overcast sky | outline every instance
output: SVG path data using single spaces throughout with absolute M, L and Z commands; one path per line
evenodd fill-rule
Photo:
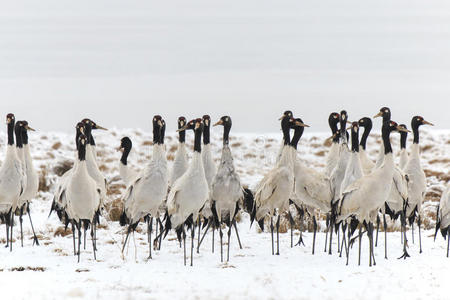
M 0 114 L 15 112 L 18 119 L 27 119 L 40 131 L 70 131 L 80 118 L 89 117 L 106 127 L 137 127 L 149 129 L 153 114 L 164 115 L 172 131 L 180 114 L 190 118 L 209 113 L 215 120 L 226 113 L 233 118 L 234 130 L 242 132 L 275 132 L 279 130 L 278 116 L 289 108 L 315 131 L 326 131 L 329 112 L 347 109 L 351 120 L 376 114 L 381 106 L 391 106 L 394 121 L 409 124 L 412 116 L 418 114 L 436 124 L 436 128 L 450 128 L 450 2 L 429 0 L 371 1 L 349 0 L 293 1 L 236 1 L 183 1 L 97 1 L 32 0 L 0 2 Z

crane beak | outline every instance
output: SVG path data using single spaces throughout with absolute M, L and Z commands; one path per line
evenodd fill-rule
M 281 116 L 278 120 L 282 120 L 285 116 L 283 116 L 285 115 Z
M 213 127 L 216 126 L 221 125 L 224 123 L 222 122 L 224 121 L 220 120 L 214 124 L 213 123 Z
M 407 133 L 411 132 L 411 131 L 404 128 L 400 126 L 398 126 L 396 127 L 398 131 L 403 132 L 407 132 Z
M 32 131 L 36 131 L 36 130 L 32 128 L 27 125 L 28 126 L 25 126 L 26 129 Z
M 310 126 L 299 121 L 295 121 L 295 125 L 305 127 L 310 127 Z
M 374 118 L 381 117 L 383 113 L 381 111 L 372 118 Z
M 429 122 L 425 120 L 424 120 L 421 122 L 425 125 L 435 126 L 434 125 L 434 124 Z
M 176 132 L 185 131 L 187 129 L 188 125 L 187 123 L 186 125 L 181 128 L 177 130 L 176 131 Z
M 124 150 L 124 148 L 120 146 L 116 148 L 116 151 L 119 152 L 123 152 Z
M 104 130 L 107 131 L 108 129 L 98 125 L 96 125 L 96 129 Z
M 352 124 L 352 122 L 348 121 L 347 120 L 347 124 Z

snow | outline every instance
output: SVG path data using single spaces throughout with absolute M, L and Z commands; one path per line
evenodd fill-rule
M 96 298 L 101 299 L 160 299 L 173 298 L 200 299 L 230 299 L 257 298 L 308 299 L 312 298 L 335 299 L 361 298 L 366 299 L 398 298 L 403 299 L 447 299 L 447 268 L 450 262 L 445 256 L 446 242 L 440 236 L 433 242 L 434 212 L 441 193 L 448 181 L 450 142 L 450 130 L 428 130 L 423 128 L 421 142 L 424 169 L 429 173 L 428 188 L 430 192 L 424 205 L 424 226 L 429 230 L 422 230 L 423 253 L 419 254 L 417 227 L 415 231 L 415 245 L 411 239 L 411 231 L 408 231 L 410 258 L 405 261 L 396 259 L 403 253 L 399 232 L 388 233 L 388 260 L 384 260 L 384 233 L 380 232 L 379 244 L 375 251 L 377 267 L 368 268 L 368 240 L 364 235 L 361 266 L 357 265 L 357 243 L 351 251 L 349 267 L 345 265 L 345 258 L 339 258 L 335 243 L 333 256 L 323 252 L 325 236 L 323 232 L 317 234 L 316 255 L 311 255 L 312 233 L 304 233 L 305 247 L 290 248 L 290 233 L 280 233 L 280 256 L 271 256 L 270 233 L 259 233 L 255 225 L 250 229 L 246 214 L 238 225 L 243 245 L 242 251 L 232 233 L 230 263 L 220 263 L 220 244 L 216 233 L 215 254 L 211 253 L 211 235 L 207 236 L 198 254 L 194 254 L 194 267 L 183 266 L 183 252 L 171 232 L 163 243 L 161 251 L 153 251 L 153 260 L 147 260 L 148 248 L 144 227 L 140 225 L 123 256 L 120 251 L 124 238 L 124 230 L 106 214 L 101 223 L 105 226 L 98 230 L 98 243 L 97 262 L 93 261 L 91 241 L 87 240 L 86 250 L 82 250 L 80 264 L 73 255 L 72 235 L 54 236 L 61 225 L 55 214 L 48 218 L 52 197 L 51 191 L 57 178 L 53 168 L 62 162 L 74 158 L 74 135 L 57 132 L 37 132 L 31 134 L 30 141 L 34 163 L 39 172 L 45 170 L 50 191 L 41 192 L 31 207 L 34 224 L 40 237 L 41 247 L 32 246 L 31 231 L 27 215 L 24 219 L 25 245 L 22 249 L 17 241 L 13 245 L 13 252 L 0 246 L 0 282 L 3 289 L 2 294 L 12 299 Z M 95 131 L 99 164 L 111 187 L 116 188 L 109 195 L 111 201 L 119 199 L 123 187 L 118 175 L 118 165 L 120 154 L 114 149 L 119 146 L 121 137 L 127 135 L 132 139 L 134 147 L 130 155 L 130 166 L 139 170 L 150 156 L 150 130 L 112 128 L 108 132 Z M 280 144 L 280 133 L 260 135 L 254 133 L 238 134 L 232 132 L 230 144 L 242 182 L 253 188 L 274 163 Z M 308 165 L 319 169 L 323 169 L 327 147 L 323 144 L 329 133 L 315 133 L 307 131 L 301 141 L 298 149 L 300 158 Z M 379 134 L 375 131 L 369 138 L 367 147 L 370 158 L 375 159 L 378 150 Z M 217 162 L 220 155 L 220 131 L 214 131 L 212 137 L 212 152 Z M 175 133 L 168 133 L 166 143 L 169 161 L 177 142 Z M 4 157 L 5 134 L 3 130 L 0 134 L 0 159 Z M 393 149 L 398 152 L 398 136 L 393 136 Z M 192 134 L 187 134 L 188 149 L 192 147 Z M 1 225 L 0 238 L 4 239 L 4 229 Z M 41 266 L 44 271 L 30 270 Z M 21 273 L 15 269 L 25 267 Z M 18 236 L 17 223 L 14 235 Z M 296 229 L 294 239 L 299 237 Z M 190 246 L 190 236 L 186 242 Z

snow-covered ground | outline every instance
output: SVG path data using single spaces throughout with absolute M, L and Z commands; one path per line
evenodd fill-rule
M 207 237 L 199 253 L 194 255 L 194 267 L 183 267 L 183 254 L 172 232 L 163 243 L 161 251 L 153 252 L 154 260 L 147 261 L 148 252 L 145 230 L 136 233 L 123 257 L 120 250 L 125 234 L 117 222 L 111 220 L 120 208 L 120 196 L 124 186 L 118 175 L 118 163 L 120 155 L 116 150 L 122 136 L 127 135 L 133 140 L 134 148 L 130 155 L 130 165 L 139 170 L 151 156 L 150 130 L 112 129 L 106 132 L 96 132 L 99 164 L 108 181 L 110 189 L 108 210 L 101 222 L 103 226 L 98 231 L 98 243 L 97 262 L 93 261 L 90 238 L 78 264 L 73 254 L 72 235 L 61 236 L 61 224 L 55 215 L 48 217 L 58 166 L 74 159 L 74 138 L 72 134 L 43 132 L 32 133 L 30 140 L 35 165 L 43 176 L 39 197 L 32 204 L 32 216 L 42 245 L 33 248 L 29 220 L 25 217 L 25 247 L 21 248 L 16 240 L 12 254 L 8 249 L 0 247 L 0 284 L 4 297 L 21 299 L 81 298 L 151 299 L 155 298 L 217 299 L 256 298 L 307 299 L 313 298 L 334 299 L 345 299 L 357 297 L 363 299 L 379 299 L 395 297 L 401 299 L 447 299 L 447 268 L 450 262 L 445 256 L 446 241 L 440 236 L 433 242 L 433 230 L 436 204 L 444 187 L 450 179 L 450 130 L 431 131 L 424 128 L 421 138 L 423 165 L 428 177 L 428 192 L 424 206 L 423 254 L 419 254 L 417 229 L 414 245 L 409 232 L 411 258 L 405 261 L 397 259 L 401 254 L 400 232 L 388 233 L 389 260 L 384 259 L 384 235 L 382 234 L 376 251 L 377 267 L 368 268 L 367 240 L 364 235 L 362 265 L 357 267 L 357 248 L 352 248 L 350 265 L 345 267 L 345 260 L 336 254 L 330 255 L 323 252 L 325 233 L 318 233 L 315 256 L 311 255 L 312 233 L 305 233 L 305 247 L 290 248 L 290 235 L 281 233 L 281 256 L 271 256 L 270 233 L 259 233 L 255 225 L 250 229 L 248 217 L 244 215 L 239 225 L 243 249 L 239 249 L 233 234 L 230 263 L 220 263 L 219 244 L 216 233 L 215 253 L 211 254 L 211 236 Z M 272 165 L 280 145 L 280 133 L 264 135 L 250 134 L 236 134 L 232 133 L 231 144 L 236 166 L 243 183 L 253 188 Z M 312 167 L 323 168 L 327 151 L 324 141 L 328 134 L 306 132 L 299 145 L 299 157 Z M 169 164 L 173 158 L 177 141 L 175 133 L 169 133 L 166 140 Z M 369 155 L 375 159 L 379 146 L 379 133 L 373 133 L 368 142 Z M 212 138 L 214 158 L 219 161 L 220 132 L 214 132 Z M 5 151 L 5 132 L 0 132 L 0 159 Z M 394 151 L 398 151 L 398 136 L 393 136 Z M 188 145 L 192 145 L 192 134 L 187 134 Z M 4 242 L 3 224 L 0 229 L 0 239 Z

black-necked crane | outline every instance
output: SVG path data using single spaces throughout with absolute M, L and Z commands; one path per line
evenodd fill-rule
M 186 266 L 186 236 L 185 225 L 189 226 L 191 231 L 191 266 L 193 265 L 193 261 L 195 229 L 195 223 L 199 221 L 199 214 L 209 198 L 209 186 L 205 176 L 205 172 L 203 164 L 201 140 L 204 125 L 202 119 L 198 118 L 187 123 L 184 127 L 178 130 L 193 130 L 195 135 L 194 142 L 194 152 L 188 169 L 181 177 L 176 180 L 171 189 L 167 198 L 167 205 L 168 217 L 165 229 L 166 233 L 173 228 L 176 230 L 177 236 L 179 241 L 183 240 L 184 254 L 184 263 Z
M 23 230 L 22 226 L 23 222 L 23 214 L 25 210 L 28 215 L 30 222 L 33 234 L 33 244 L 39 245 L 38 239 L 36 235 L 31 217 L 30 208 L 30 204 L 32 199 L 36 197 L 39 187 L 39 178 L 35 168 L 34 169 L 33 161 L 31 156 L 30 147 L 28 141 L 28 131 L 36 131 L 30 127 L 27 121 L 22 121 L 23 127 L 21 131 L 22 142 L 23 144 L 23 165 L 25 170 L 27 183 L 24 191 L 22 195 L 19 199 L 18 210 L 19 208 L 19 216 L 21 235 L 21 244 L 23 248 Z
M 290 144 L 290 128 L 293 121 L 292 114 L 285 114 L 281 118 L 281 126 L 283 133 L 283 141 L 284 145 L 279 159 L 274 168 L 265 175 L 258 185 L 254 195 L 256 210 L 256 214 L 255 218 L 263 231 L 264 225 L 264 218 L 268 215 L 271 221 L 272 253 L 274 256 L 274 234 L 273 217 L 277 215 L 276 227 L 277 235 L 277 250 L 276 254 L 279 255 L 279 235 L 280 215 L 288 210 L 290 198 L 294 189 L 294 172 L 292 152 Z
M 234 226 L 239 243 L 241 247 L 235 217 L 239 208 L 239 203 L 244 199 L 244 192 L 241 183 L 240 178 L 235 169 L 232 154 L 229 145 L 229 135 L 232 124 L 232 119 L 228 116 L 223 116 L 214 126 L 222 125 L 224 129 L 223 136 L 223 142 L 222 153 L 220 163 L 212 183 L 211 190 L 211 206 L 215 221 L 219 230 L 221 249 L 221 260 L 223 263 L 223 249 L 222 238 L 223 236 L 221 223 L 225 223 L 228 227 L 227 261 L 229 261 L 230 245 L 230 240 L 232 228 Z
M 121 139 L 121 143 L 118 150 L 122 152 L 122 153 L 119 164 L 119 173 L 126 186 L 127 186 L 134 181 L 133 180 L 137 177 L 137 172 L 136 172 L 129 166 L 128 161 L 128 157 L 131 151 L 132 147 L 132 142 L 130 138 L 126 136 Z
M 76 133 L 75 131 L 75 136 L 76 154 L 74 163 L 71 169 L 68 170 L 58 179 L 54 193 L 53 201 L 51 207 L 49 217 L 54 210 L 60 220 L 60 221 L 64 223 L 66 227 L 70 224 L 65 210 L 67 204 L 65 195 L 63 192 L 66 188 L 70 177 L 72 176 L 72 172 L 77 168 L 78 162 L 78 141 L 79 137 L 83 134 L 84 136 L 85 130 L 84 123 L 80 122 L 75 126 Z M 75 243 L 74 245 L 74 252 L 76 255 Z
M 385 204 L 381 209 L 381 213 L 383 214 L 384 229 L 385 233 L 385 257 L 387 260 L 387 224 L 385 215 L 388 214 L 392 220 L 396 220 L 399 216 L 401 217 L 402 231 L 403 232 L 402 236 L 404 243 L 403 254 L 400 258 L 405 258 L 409 257 L 407 250 L 406 225 L 406 214 L 405 210 L 408 204 L 408 187 L 409 179 L 406 173 L 396 166 L 394 168 L 393 184 L 391 185 L 390 192 Z M 391 120 L 391 110 L 387 107 L 382 107 L 374 118 L 382 117 L 383 121 L 383 124 Z M 375 168 L 379 168 L 384 162 L 384 151 L 380 151 L 377 160 Z M 377 215 L 377 235 L 376 233 L 375 247 L 378 243 L 378 235 L 380 220 L 378 213 Z M 399 125 L 402 130 L 398 132 L 409 132 L 406 128 Z
M 423 125 L 429 125 L 433 126 L 433 124 L 425 120 L 420 116 L 414 116 L 411 121 L 411 127 L 413 134 L 413 144 L 411 145 L 409 158 L 404 169 L 405 173 L 408 175 L 410 182 L 408 186 L 408 205 L 406 211 L 406 215 L 412 228 L 413 243 L 414 241 L 414 236 L 413 225 L 417 217 L 417 223 L 419 230 L 419 239 L 420 253 L 422 253 L 421 236 L 421 232 L 420 228 L 421 224 L 421 209 L 426 190 L 426 177 L 421 164 L 420 159 L 419 134 L 419 127 Z
M 26 181 L 24 177 L 24 173 L 21 162 L 17 155 L 14 143 L 15 117 L 12 113 L 6 115 L 7 133 L 7 140 L 6 155 L 0 168 L 0 218 L 6 225 L 6 239 L 7 243 L 6 247 L 8 247 L 8 242 L 11 252 L 12 250 L 13 231 L 14 221 L 14 212 L 17 207 L 19 199 L 23 192 L 26 186 Z
M 101 191 L 94 179 L 89 175 L 86 160 L 86 147 L 89 141 L 85 135 L 81 134 L 78 140 L 78 161 L 76 169 L 74 169 L 69 178 L 66 187 L 62 193 L 65 195 L 66 201 L 65 211 L 70 223 L 72 223 L 73 236 L 75 236 L 75 227 L 78 232 L 78 262 L 80 261 L 81 231 L 82 226 L 86 229 L 90 226 L 94 258 L 96 261 L 96 227 L 98 216 L 100 213 L 100 205 Z
M 370 173 L 365 175 L 351 184 L 342 192 L 342 196 L 338 212 L 339 212 L 338 221 L 346 220 L 351 217 L 356 218 L 360 224 L 365 224 L 369 240 L 369 266 L 372 266 L 372 258 L 374 259 L 373 250 L 373 223 L 380 209 L 384 204 L 390 193 L 390 186 L 392 185 L 395 167 L 390 140 L 390 133 L 394 131 L 405 130 L 392 121 L 388 121 L 383 123 L 382 132 L 382 136 L 385 156 L 383 165 Z M 348 243 L 347 250 L 347 255 L 349 255 L 349 247 L 350 243 Z M 361 226 L 359 236 L 361 240 Z M 349 232 L 349 242 L 351 236 Z M 373 262 L 375 265 L 375 260 Z
M 339 134 L 340 132 L 339 149 L 339 157 L 337 163 L 330 176 L 330 180 L 333 197 L 331 205 L 331 211 L 330 220 L 328 228 L 329 236 L 329 248 L 328 252 L 331 256 L 332 252 L 332 238 L 336 223 L 336 207 L 339 200 L 341 196 L 341 186 L 343 181 L 350 156 L 350 152 L 348 146 L 348 141 L 346 127 L 348 120 L 348 115 L 346 111 L 342 110 L 340 114 L 340 127 Z M 338 234 L 338 252 L 340 252 L 339 234 L 339 230 L 336 230 Z
M 297 150 L 298 143 L 303 133 L 305 127 L 310 127 L 303 123 L 302 119 L 296 118 L 292 126 L 294 130 L 294 134 L 290 143 L 294 150 L 293 158 L 294 160 L 294 166 L 295 190 L 293 201 L 297 206 L 304 205 L 320 211 L 323 213 L 329 213 L 332 195 L 329 177 L 327 175 L 305 165 L 302 160 L 298 159 L 296 150 Z M 313 220 L 313 237 L 312 254 L 315 254 L 315 242 L 317 227 L 317 222 L 314 212 L 312 212 Z M 300 235 L 298 244 L 301 244 Z M 333 135 L 334 135 L 338 132 L 337 128 Z M 340 118 L 338 114 L 336 118 Z
M 153 218 L 159 219 L 160 215 L 160 209 L 166 198 L 168 187 L 168 175 L 166 153 L 164 143 L 164 135 L 165 123 L 161 116 L 155 115 L 152 121 L 153 125 L 153 153 L 152 158 L 131 184 L 127 188 L 124 193 L 123 199 L 124 203 L 124 210 L 122 214 L 120 222 L 122 226 L 128 225 L 127 234 L 122 250 L 123 252 L 127 243 L 129 235 L 132 231 L 134 232 L 142 217 L 146 222 L 149 247 L 149 259 L 152 258 L 151 250 L 152 246 L 152 241 L 151 236 L 152 230 Z

